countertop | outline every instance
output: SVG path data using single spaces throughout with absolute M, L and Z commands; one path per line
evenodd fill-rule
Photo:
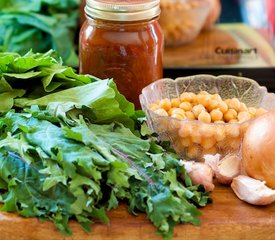
M 211 195 L 213 199 L 213 203 L 209 204 L 204 208 L 200 209 L 202 213 L 200 226 L 195 226 L 188 224 L 182 224 L 175 227 L 173 239 L 188 240 L 247 240 L 275 240 L 275 204 L 270 205 L 265 207 L 253 206 L 239 200 L 234 194 L 230 187 L 218 185 Z M 72 221 L 70 225 L 74 233 L 71 237 L 63 237 L 51 222 L 46 222 L 41 223 L 38 219 L 27 219 L 20 217 L 15 214 L 5 213 L 0 213 L 0 224 L 1 240 L 47 240 L 64 239 L 79 240 L 123 240 L 127 239 L 136 240 L 152 240 L 163 239 L 155 233 L 155 229 L 143 213 L 134 217 L 127 212 L 127 206 L 122 204 L 119 208 L 110 211 L 108 215 L 111 221 L 111 225 L 102 224 L 97 222 L 93 225 L 91 234 L 85 233 L 81 228 L 78 223 Z

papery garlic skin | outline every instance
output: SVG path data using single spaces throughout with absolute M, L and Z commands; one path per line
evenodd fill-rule
M 222 184 L 229 185 L 230 185 L 234 177 L 238 176 L 241 172 L 241 159 L 238 155 L 234 154 L 229 154 L 222 158 L 219 157 L 222 157 L 218 154 L 214 155 L 204 155 L 205 163 L 211 167 L 214 172 L 214 177 L 218 180 L 216 181 Z
M 205 155 L 204 156 L 204 160 L 205 164 L 209 165 L 212 169 L 214 172 L 214 176 L 215 174 L 218 170 L 218 164 L 220 160 L 221 156 L 220 154 L 210 155 L 212 154 L 207 154 Z
M 218 170 L 216 173 L 216 178 L 219 183 L 227 185 L 230 185 L 234 177 L 240 175 L 241 171 L 241 158 L 234 154 L 228 154 L 228 155 L 221 159 L 218 164 Z
M 206 191 L 213 191 L 215 186 L 213 183 L 213 179 L 214 173 L 211 167 L 204 163 L 191 161 L 185 161 L 181 160 L 180 163 L 180 165 L 184 166 L 186 170 L 188 175 L 191 179 L 193 184 L 199 184 L 203 185 Z
M 257 205 L 267 205 L 272 203 L 275 202 L 275 190 L 270 189 L 266 186 L 264 181 L 257 180 L 247 176 L 241 175 L 240 175 L 233 179 L 233 180 L 231 184 L 231 187 L 236 195 L 238 196 L 238 198 L 250 204 Z

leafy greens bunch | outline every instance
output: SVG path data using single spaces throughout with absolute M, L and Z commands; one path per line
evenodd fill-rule
M 0 100 L 2 104 L 0 108 L 0 199 L 3 204 L 1 210 L 15 212 L 26 217 L 36 217 L 52 221 L 65 234 L 71 234 L 68 224 L 69 219 L 76 219 L 86 231 L 90 230 L 92 219 L 97 218 L 104 222 L 109 223 L 106 211 L 118 207 L 120 201 L 127 202 L 130 213 L 144 212 L 163 237 L 169 240 L 172 236 L 174 226 L 178 223 L 199 223 L 197 206 L 205 206 L 209 199 L 207 194 L 201 186 L 192 184 L 183 167 L 179 166 L 177 156 L 159 143 L 143 122 L 144 117 L 142 113 L 134 110 L 134 106 L 121 95 L 111 79 L 100 80 L 88 75 L 77 75 L 72 68 L 64 66 L 54 57 L 52 51 L 45 54 L 35 54 L 31 52 L 23 56 L 3 52 L 0 56 Z M 181 175 L 185 176 L 184 180 L 179 179 Z
M 79 13 L 79 0 L 6 0 L 4 1 L 0 1 L 0 51 L 6 52 L 4 51 L 16 52 L 24 54 L 31 49 L 36 52 L 45 52 L 51 49 L 56 49 L 66 64 L 77 67 L 78 63 L 78 58 L 76 52 L 75 39 L 78 25 Z

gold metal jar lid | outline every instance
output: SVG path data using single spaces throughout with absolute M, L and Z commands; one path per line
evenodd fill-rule
M 142 20 L 151 19 L 159 15 L 160 13 L 160 0 L 86 0 L 85 14 L 89 17 L 99 19 L 114 21 L 138 21 Z

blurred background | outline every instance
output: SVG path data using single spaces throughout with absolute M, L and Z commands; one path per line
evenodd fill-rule
M 229 74 L 243 76 L 253 78 L 273 91 L 275 90 L 275 57 L 274 53 L 275 45 L 275 0 L 211 0 L 200 1 L 201 5 L 204 1 L 206 6 L 202 7 L 198 5 L 190 10 L 189 8 L 182 16 L 181 22 L 175 27 L 181 16 L 179 12 L 170 14 L 170 16 L 177 16 L 176 20 L 171 21 L 172 17 L 168 17 L 168 11 L 172 11 L 170 6 L 166 5 L 169 0 L 161 0 L 162 10 L 162 14 L 166 15 L 162 23 L 162 16 L 159 18 L 166 36 L 166 45 L 164 57 L 165 73 L 166 77 L 186 76 L 195 74 L 206 73 L 217 75 L 224 74 Z M 190 38 L 192 26 L 194 31 L 195 27 L 200 29 Z M 190 5 L 194 4 L 195 0 L 191 1 L 186 0 L 181 2 L 184 4 L 190 3 Z M 201 23 L 201 19 L 208 10 L 208 16 Z M 184 15 L 193 20 L 194 25 L 187 20 Z M 169 1 L 174 3 L 180 1 Z M 172 30 L 178 34 L 171 33 Z M 179 43 L 181 37 L 183 42 Z M 210 4 L 210 9 L 207 10 Z
M 275 38 L 275 0 L 161 0 L 162 13 L 159 20 L 166 36 L 166 45 L 164 53 L 164 70 L 165 76 L 171 77 L 202 73 L 241 75 L 254 78 L 271 88 L 275 88 L 275 58 L 274 54 Z M 35 52 L 45 52 L 50 49 L 55 49 L 66 64 L 78 68 L 78 34 L 82 23 L 85 19 L 84 12 L 85 0 L 6 0 L 0 2 L 0 51 L 18 52 L 23 55 L 31 49 Z
M 269 35 L 270 39 L 272 39 L 274 44 L 275 20 L 275 0 L 221 0 L 222 6 L 222 13 L 220 18 L 220 22 L 243 22 L 255 28 L 261 28 L 265 29 Z

